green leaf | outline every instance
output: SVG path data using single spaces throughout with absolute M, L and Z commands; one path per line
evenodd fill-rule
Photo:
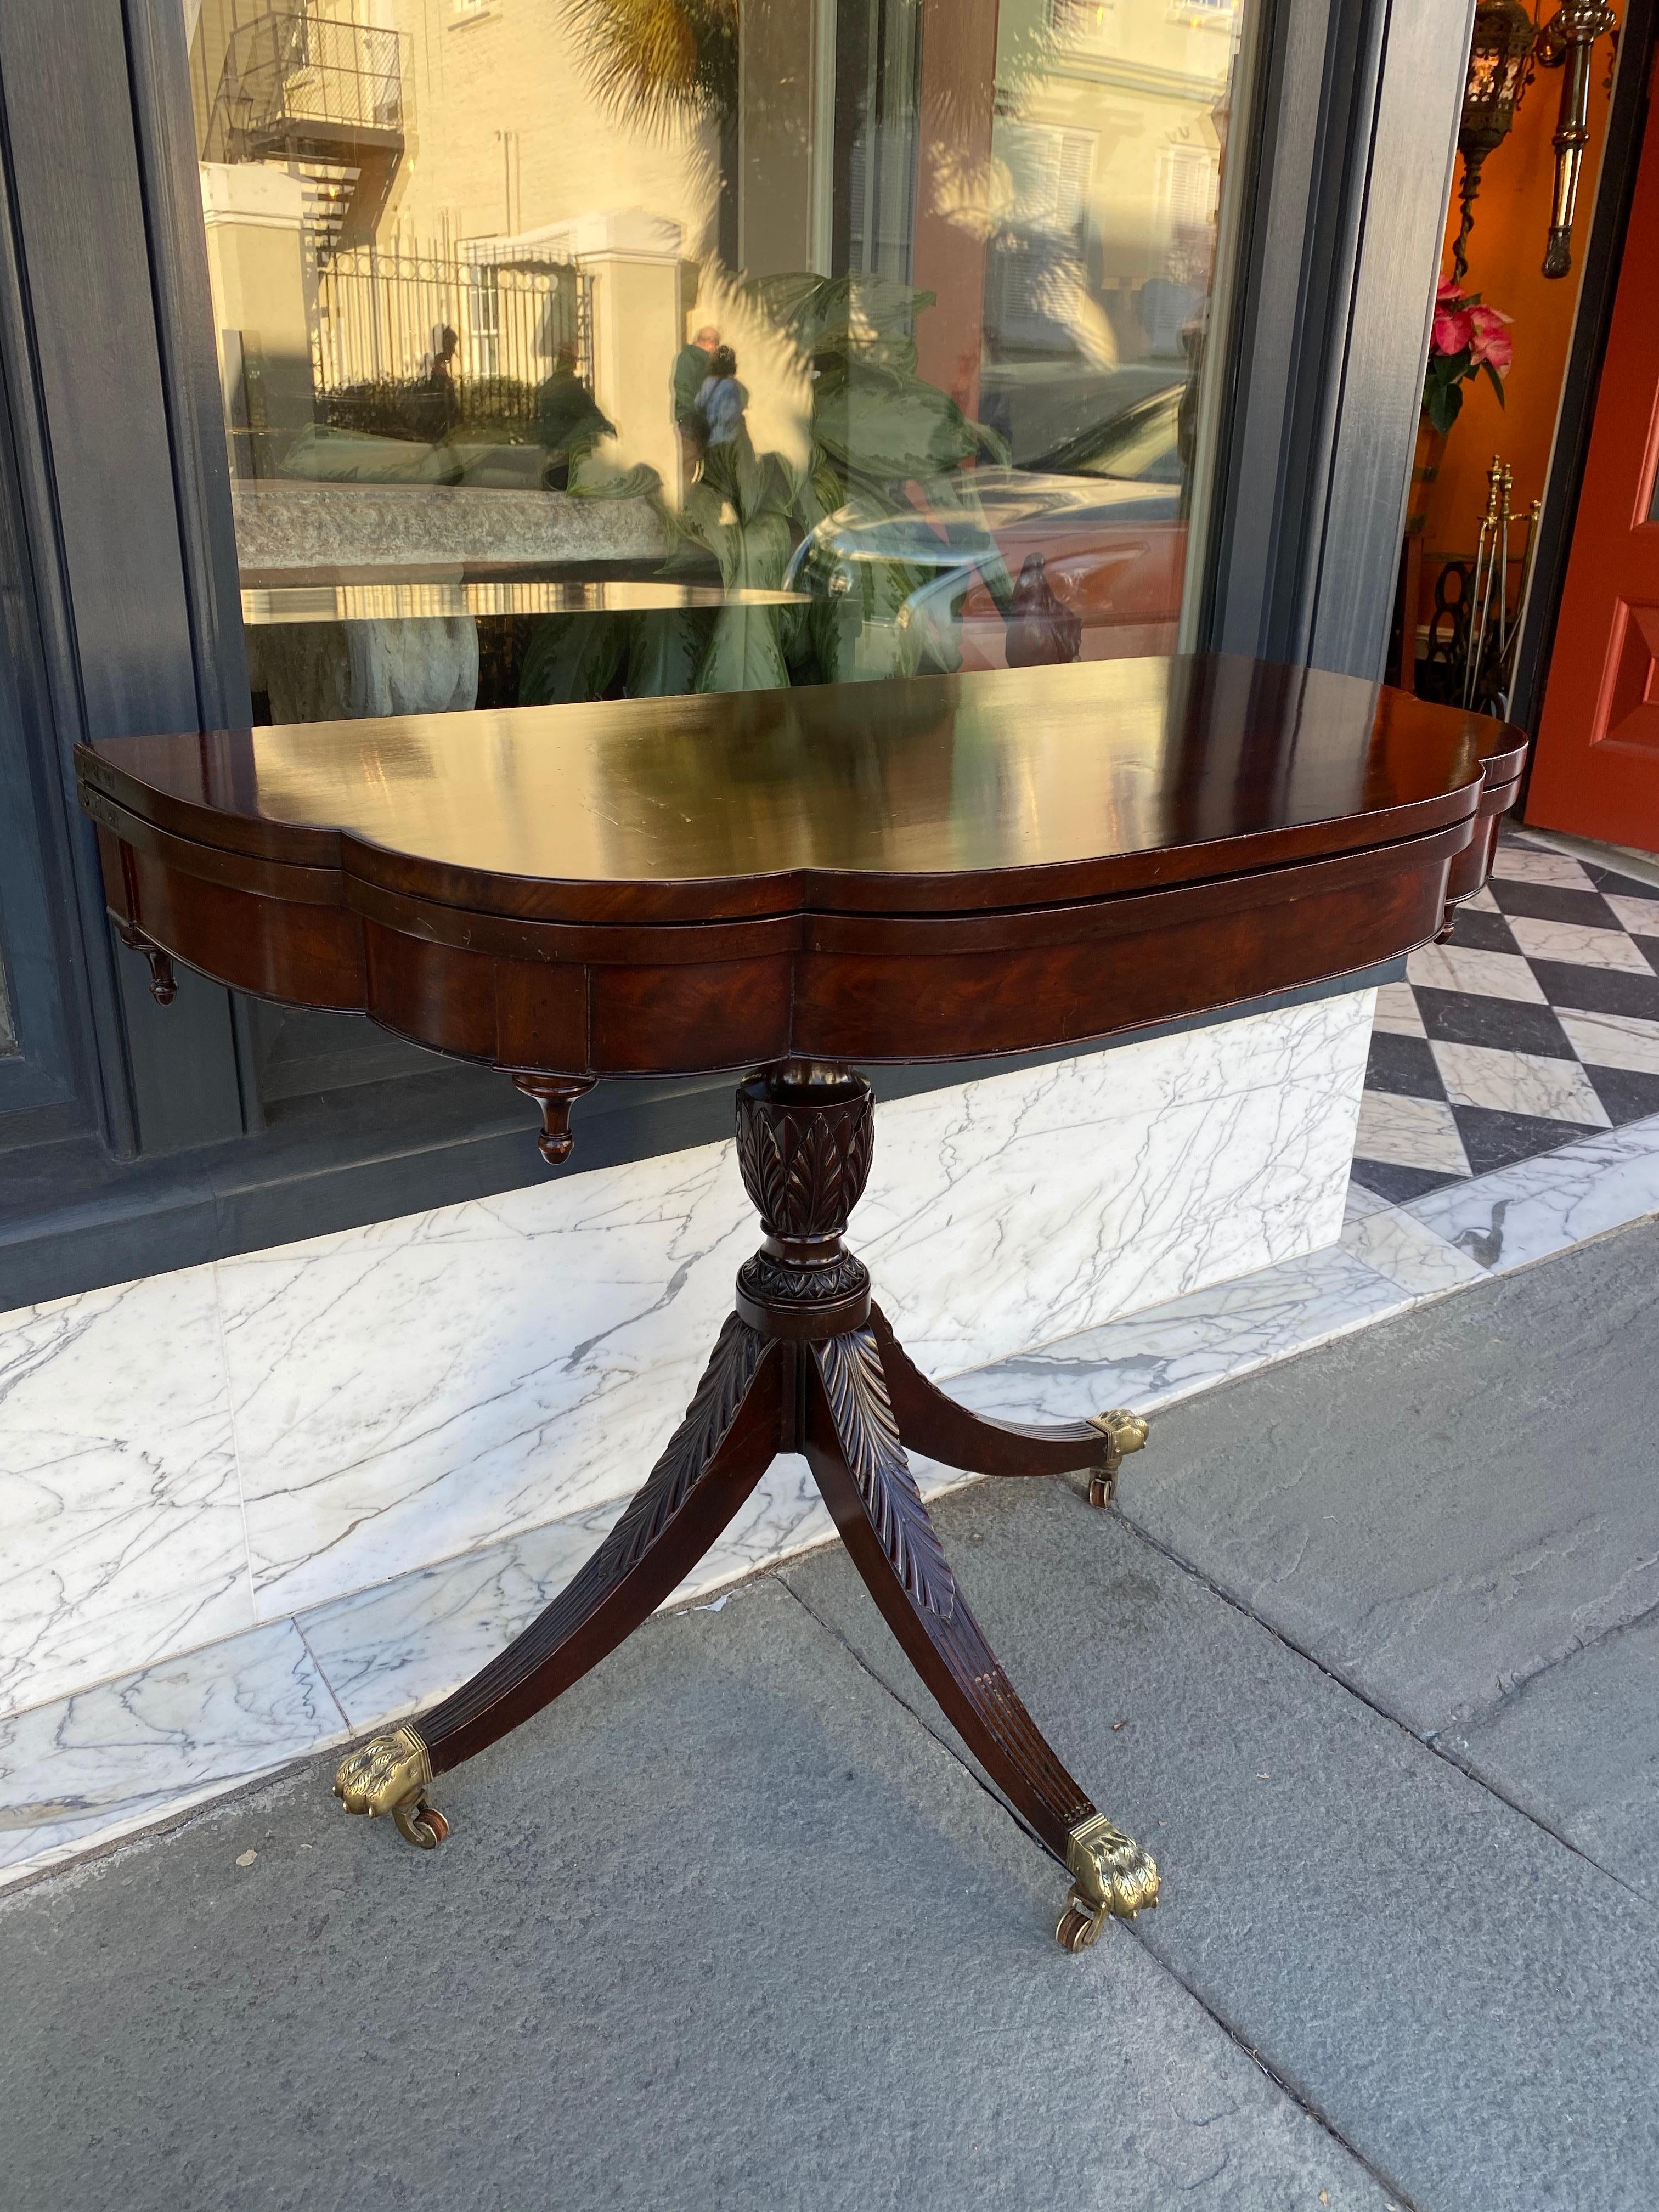
M 1434 428 L 1443 434 L 1447 433 L 1455 422 L 1462 405 L 1463 395 L 1461 387 L 1456 384 L 1431 381 L 1425 392 L 1424 410 Z
M 694 690 L 699 667 L 708 652 L 715 620 L 712 611 L 697 607 L 637 612 L 627 617 L 627 694 L 631 697 L 683 696 Z
M 1480 365 L 1489 380 L 1500 406 L 1506 405 L 1504 383 L 1493 364 L 1489 360 Z
M 658 471 L 647 463 L 637 463 L 626 472 L 605 473 L 602 466 L 594 465 L 590 455 L 573 457 L 567 488 L 571 497 L 597 500 L 622 500 L 641 496 L 659 502 L 662 492 L 662 480 Z
M 848 360 L 825 368 L 814 388 L 813 436 L 830 460 L 851 478 L 885 483 L 928 478 L 959 466 L 981 452 L 981 434 L 948 395 L 917 377 L 861 360 Z
M 695 689 L 700 693 L 741 691 L 789 688 L 789 674 L 780 642 L 777 607 L 726 606 L 719 611 L 712 639 L 696 677 Z
M 913 373 L 915 364 L 914 327 L 919 314 L 935 303 L 936 295 L 875 275 L 858 274 L 834 279 L 792 273 L 756 280 L 744 289 L 762 315 L 810 358 L 854 354 Z
M 810 534 L 820 521 L 840 510 L 847 503 L 848 489 L 845 476 L 836 468 L 815 442 L 809 472 L 802 486 L 798 502 L 804 534 Z
M 811 684 L 821 680 L 817 665 L 816 643 L 809 619 L 811 609 L 807 605 L 797 603 L 777 609 L 779 644 L 792 684 Z
M 609 691 L 621 669 L 627 642 L 627 617 L 608 612 L 544 616 L 532 625 L 520 672 L 520 704 L 566 704 L 602 698 Z
M 714 552 L 726 588 L 780 588 L 796 539 L 796 494 L 792 473 L 776 453 L 757 454 L 746 432 L 731 445 L 710 449 L 702 477 L 691 486 L 676 526 L 681 532 Z

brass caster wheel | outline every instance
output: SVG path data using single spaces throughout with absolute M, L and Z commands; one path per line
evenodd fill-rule
M 406 1841 L 419 1849 L 432 1850 L 441 1845 L 449 1834 L 449 1825 L 445 1816 L 428 1802 L 423 1792 L 416 1800 L 393 1808 L 392 1818 L 399 1833 Z
M 1107 1468 L 1091 1473 L 1088 1495 L 1090 1505 L 1103 1509 L 1115 1500 L 1121 1457 L 1145 1447 L 1151 1426 L 1146 1419 L 1123 1410 L 1112 1410 L 1089 1418 L 1089 1425 L 1107 1438 L 1110 1448 Z
M 1080 1905 L 1068 1903 L 1056 1927 L 1056 1940 L 1063 1949 L 1075 1954 L 1094 1945 L 1103 1923 L 1103 1917 Z

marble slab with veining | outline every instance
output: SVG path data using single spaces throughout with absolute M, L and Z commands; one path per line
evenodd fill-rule
M 261 1618 L 296 1611 L 629 1494 L 687 1403 L 757 1230 L 727 1143 L 544 1184 L 367 1233 L 222 1262 L 219 1273 L 255 1602 Z M 1363 992 L 878 1105 L 875 1166 L 852 1231 L 884 1305 L 919 1363 L 941 1379 L 1329 1240 L 1338 1229 L 1370 1024 L 1370 994 Z
M 0 1318 L 0 1713 L 17 1711 L 549 1525 L 611 1511 L 643 1477 L 685 1405 L 757 1231 L 729 1144 L 714 1144 L 77 1296 Z M 1360 992 L 897 1099 L 879 1108 L 876 1170 L 854 1229 L 888 1308 L 929 1369 L 945 1377 L 1294 1254 L 1336 1234 L 1372 998 Z M 726 1549 L 750 1565 L 774 1549 L 816 1498 L 803 1498 L 732 1534 Z
M 58 1300 L 0 1320 L 0 1713 L 35 1704 L 134 1663 L 221 1638 L 252 1626 L 254 1616 L 213 1270 L 204 1266 Z

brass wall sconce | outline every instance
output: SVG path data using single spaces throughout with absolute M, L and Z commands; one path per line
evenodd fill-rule
M 1520 0 L 1480 0 L 1476 10 L 1458 138 L 1462 169 L 1460 188 L 1462 215 L 1452 256 L 1453 276 L 1461 287 L 1468 270 L 1468 244 L 1486 160 L 1507 136 L 1535 66 L 1564 70 L 1559 118 L 1553 140 L 1555 169 L 1551 222 L 1542 274 L 1550 278 L 1567 276 L 1571 267 L 1571 235 L 1589 128 L 1588 117 L 1591 53 L 1596 40 L 1617 28 L 1617 15 L 1607 0 L 1565 0 L 1541 30 Z
M 1462 215 L 1452 259 L 1453 276 L 1461 287 L 1467 272 L 1467 248 L 1484 161 L 1510 132 L 1526 80 L 1526 66 L 1540 33 L 1520 0 L 1481 0 L 1476 10 L 1458 140 L 1462 167 L 1460 191 Z
M 1605 0 L 1564 0 L 1564 5 L 1538 34 L 1534 58 L 1540 66 L 1564 69 L 1559 125 L 1553 137 L 1556 164 L 1551 224 L 1542 274 L 1553 279 L 1566 276 L 1571 268 L 1571 230 L 1585 146 L 1589 139 L 1588 114 L 1591 52 L 1596 39 L 1615 29 L 1618 17 Z

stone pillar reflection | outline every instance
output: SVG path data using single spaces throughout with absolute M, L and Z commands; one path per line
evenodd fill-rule
M 918 166 L 914 262 L 914 283 L 937 294 L 937 303 L 918 318 L 917 334 L 920 374 L 952 395 L 971 416 L 978 411 L 1000 0 L 922 0 Z

